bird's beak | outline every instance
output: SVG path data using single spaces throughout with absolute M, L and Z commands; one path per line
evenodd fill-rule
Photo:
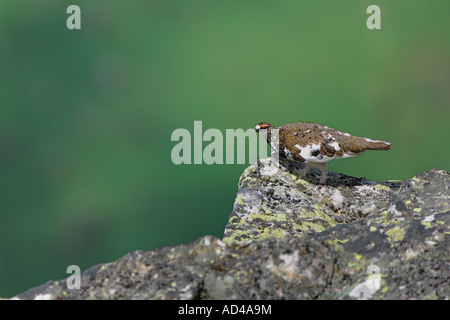
M 253 129 L 257 132 L 259 132 L 260 126 L 258 125 Z

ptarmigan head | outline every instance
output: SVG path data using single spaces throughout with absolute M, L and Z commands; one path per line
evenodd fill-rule
M 272 149 L 276 152 L 278 152 L 279 148 L 279 144 L 278 143 L 279 139 L 278 128 L 274 127 L 274 126 L 267 122 L 261 122 L 255 126 L 254 130 L 262 136 L 270 145 Z
M 257 133 L 259 133 L 267 139 L 268 138 L 269 138 L 268 140 L 270 143 L 270 134 L 272 129 L 275 129 L 275 127 L 269 123 L 267 122 L 261 122 L 256 125 L 254 129 Z

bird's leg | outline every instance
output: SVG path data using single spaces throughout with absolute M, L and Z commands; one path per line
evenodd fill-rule
M 325 184 L 325 183 L 327 179 L 327 163 L 316 163 L 316 166 L 321 172 L 320 184 Z
M 305 164 L 305 168 L 299 171 L 300 177 L 304 177 L 311 168 L 318 168 L 321 172 L 321 176 L 319 180 L 319 183 L 324 185 L 327 179 L 327 164 L 325 163 L 320 163 L 308 162 L 306 163 Z
M 299 170 L 299 174 L 301 178 L 305 177 L 311 167 L 309 163 L 305 163 L 304 162 L 305 166 L 302 170 Z

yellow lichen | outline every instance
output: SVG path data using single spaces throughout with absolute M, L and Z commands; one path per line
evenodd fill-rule
M 388 236 L 388 241 L 391 242 L 395 242 L 402 241 L 404 237 L 405 233 L 405 230 L 397 226 L 395 227 L 390 229 L 386 231 L 386 235 Z
M 358 271 L 359 270 L 365 270 L 367 266 L 366 263 L 367 265 L 365 258 L 360 254 L 358 254 L 354 253 L 354 257 L 355 259 L 349 262 L 348 265 L 351 268 L 353 268 Z
M 252 214 L 249 216 L 249 220 L 252 221 L 255 219 L 260 219 L 266 221 L 279 221 L 277 222 L 287 221 L 287 217 L 286 214 L 282 213 L 274 214 L 269 210 L 267 210 L 263 213 L 265 214 Z
M 426 221 L 422 221 L 421 224 L 427 228 L 432 228 L 432 227 L 431 223 Z
M 376 189 L 389 191 L 392 189 L 387 186 L 379 184 L 377 184 L 374 186 Z
M 332 244 L 345 243 L 349 241 L 351 239 L 332 239 L 334 240 L 329 240 L 329 243 Z
M 366 246 L 366 248 L 371 249 L 374 247 L 375 247 L 375 242 L 372 242 Z
M 236 197 L 235 203 L 242 205 L 244 204 L 243 197 L 241 196 L 237 196 L 239 197 Z

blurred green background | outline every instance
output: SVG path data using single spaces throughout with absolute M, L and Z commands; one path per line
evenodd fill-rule
M 251 128 L 258 122 L 268 121 L 276 125 L 299 121 L 313 121 L 354 134 L 394 142 L 389 152 L 368 152 L 361 157 L 330 162 L 329 170 L 372 179 L 404 179 L 436 167 L 449 170 L 450 148 L 450 42 L 449 1 L 266 1 L 148 0 L 124 1 L 0 0 L 0 297 L 10 297 L 47 280 L 65 278 L 67 265 L 76 264 L 83 270 L 96 264 L 114 260 L 132 250 L 186 243 L 208 233 L 221 237 L 233 204 L 239 176 L 247 165 L 174 165 L 171 161 L 171 132 L 180 127 L 193 132 L 193 120 L 203 120 L 203 129 Z M 81 7 L 82 30 L 66 29 L 67 8 L 72 3 Z M 366 9 L 371 3 L 381 6 L 381 30 L 368 30 Z

